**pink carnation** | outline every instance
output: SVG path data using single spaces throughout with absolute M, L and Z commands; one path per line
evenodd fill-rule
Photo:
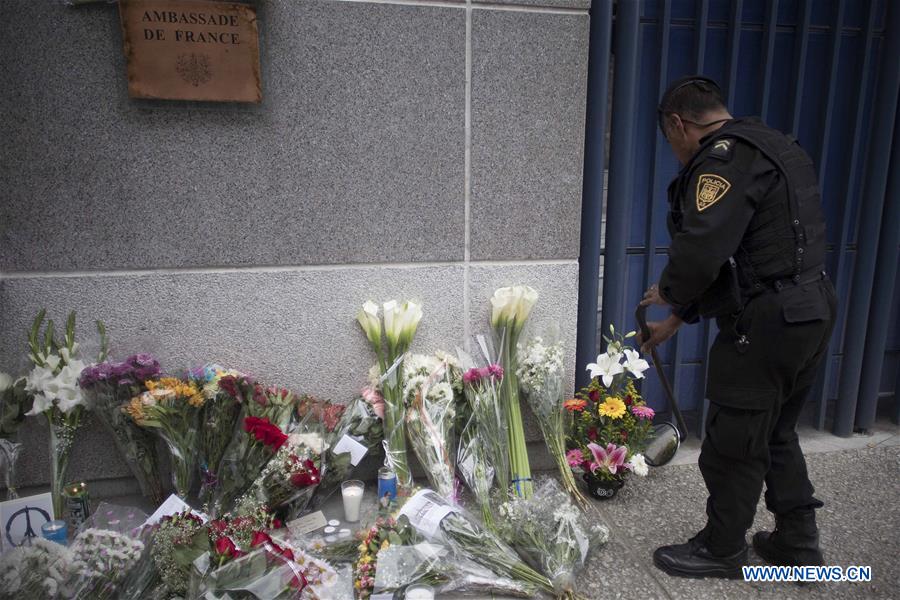
M 361 394 L 364 400 L 372 406 L 373 411 L 379 418 L 384 419 L 385 413 L 385 404 L 383 396 L 374 389 L 368 386 L 362 389 Z
M 648 406 L 644 405 L 636 405 L 631 407 L 631 412 L 637 417 L 643 419 L 652 419 L 655 414 L 654 410 Z
M 581 466 L 584 461 L 582 450 L 574 449 L 569 451 L 566 455 L 566 459 L 570 467 L 574 468 Z

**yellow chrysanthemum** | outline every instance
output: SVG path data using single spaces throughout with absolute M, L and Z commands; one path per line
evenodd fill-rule
M 190 397 L 188 401 L 189 404 L 194 407 L 199 407 L 204 404 L 206 399 L 201 393 L 196 393 Z
M 599 415 L 617 419 L 623 416 L 626 411 L 626 407 L 623 401 L 616 397 L 607 397 L 604 402 L 599 405 Z
M 143 403 L 140 396 L 133 398 L 124 408 L 124 410 L 134 421 L 138 423 L 144 419 Z

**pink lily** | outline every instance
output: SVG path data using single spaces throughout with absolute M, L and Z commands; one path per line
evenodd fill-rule
M 591 442 L 587 446 L 594 458 L 594 462 L 590 466 L 592 474 L 604 467 L 610 474 L 615 475 L 618 470 L 625 467 L 625 459 L 628 449 L 624 446 L 616 446 L 615 444 L 609 443 L 605 449 L 600 445 Z

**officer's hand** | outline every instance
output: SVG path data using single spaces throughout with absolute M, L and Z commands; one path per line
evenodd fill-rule
M 641 346 L 642 352 L 649 353 L 651 349 L 665 342 L 675 334 L 683 322 L 681 319 L 674 315 L 670 315 L 666 320 L 655 322 L 648 322 L 647 326 L 650 331 L 650 338 L 645 341 L 639 332 L 637 338 Z
M 652 284 L 648 290 L 644 293 L 643 299 L 640 303 L 641 306 L 647 306 L 655 304 L 665 306 L 669 304 L 660 296 L 657 284 Z

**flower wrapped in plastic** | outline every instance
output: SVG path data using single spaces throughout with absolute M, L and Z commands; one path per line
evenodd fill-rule
M 7 500 L 18 498 L 16 487 L 16 469 L 19 457 L 24 445 L 18 441 L 18 428 L 31 408 L 31 395 L 25 391 L 26 382 L 24 378 L 16 380 L 11 376 L 5 373 L 0 373 L 0 470 L 3 474 L 3 482 L 7 490 Z
M 193 383 L 174 377 L 163 377 L 158 379 L 150 379 L 145 382 L 146 392 L 134 397 L 122 410 L 138 425 L 153 431 L 163 439 L 167 446 L 171 460 L 173 483 L 176 493 L 183 499 L 187 497 L 191 487 L 197 463 L 197 453 L 199 433 L 199 418 L 206 398 Z
M 146 391 L 145 381 L 158 377 L 161 372 L 159 361 L 149 353 L 131 355 L 121 362 L 107 361 L 91 365 L 81 372 L 79 384 L 85 395 L 90 409 L 112 436 L 121 454 L 141 487 L 142 494 L 158 505 L 162 500 L 162 485 L 160 481 L 156 449 L 156 439 L 150 431 L 136 424 L 134 420 L 122 411 L 122 407 L 134 397 Z
M 365 303 L 358 314 L 357 319 L 377 357 L 380 391 L 383 396 L 385 409 L 384 422 L 384 442 L 386 461 L 396 473 L 400 487 L 408 489 L 412 482 L 406 454 L 405 407 L 402 390 L 403 386 L 404 356 L 409 348 L 423 314 L 420 306 L 410 300 L 402 303 L 392 300 L 383 304 L 383 317 L 379 317 L 379 307 L 371 301 Z
M 340 577 L 333 567 L 282 540 L 277 540 L 264 532 L 257 532 L 247 548 L 223 563 L 221 567 L 211 569 L 198 592 L 205 598 L 222 598 L 268 600 L 352 600 L 353 596 L 348 577 Z
M 382 420 L 384 413 L 383 398 L 372 388 L 367 387 L 344 408 L 336 425 L 331 431 L 326 431 L 326 448 L 322 460 L 323 467 L 320 471 L 321 481 L 314 496 L 312 504 L 314 508 L 319 506 L 338 489 L 342 481 L 348 479 L 355 466 L 359 464 L 364 456 L 376 450 L 383 442 L 383 429 Z
M 429 541 L 447 546 L 454 560 L 469 559 L 497 575 L 550 594 L 556 594 L 551 580 L 524 562 L 510 546 L 494 533 L 481 527 L 472 517 L 459 507 L 429 489 L 423 489 L 410 498 L 400 511 L 400 515 L 406 517 L 419 534 Z
M 39 538 L 34 538 L 30 545 L 25 545 L 6 551 L 0 558 L 0 600 L 14 600 L 38 598 L 51 600 L 70 598 L 66 585 L 72 562 L 70 550 L 65 546 Z
M 102 504 L 81 530 L 71 545 L 72 561 L 67 587 L 71 598 L 81 600 L 101 600 L 119 598 L 124 594 L 124 583 L 131 572 L 137 568 L 146 549 L 144 542 L 140 537 L 140 522 L 147 518 L 145 513 L 129 509 Z
M 86 401 L 77 380 L 86 364 L 78 359 L 79 345 L 75 340 L 75 312 L 69 313 L 63 339 L 56 339 L 53 321 L 49 320 L 43 330 L 45 311 L 41 310 L 35 319 L 29 334 L 30 358 L 34 366 L 26 379 L 26 391 L 33 396 L 33 405 L 27 416 L 42 414 L 47 418 L 50 432 L 51 488 L 55 516 L 62 516 L 64 507 L 63 487 L 65 482 L 70 450 L 86 409 Z M 105 359 L 105 337 L 102 344 L 99 360 Z
M 246 493 L 238 502 L 238 507 L 262 505 L 290 519 L 306 508 L 319 482 L 319 468 L 323 443 L 322 437 L 315 433 L 294 433 L 287 435 L 280 432 L 270 431 L 275 440 L 268 446 L 275 449 L 275 453 L 265 465 Z
M 217 484 L 210 507 L 213 516 L 232 510 L 238 498 L 246 491 L 278 449 L 292 418 L 296 399 L 291 391 L 282 388 L 254 383 L 252 397 L 244 402 L 244 414 L 236 434 L 229 445 L 222 459 Z
M 209 551 L 210 547 L 207 527 L 201 517 L 188 510 L 183 513 L 163 517 L 153 531 L 150 546 L 152 560 L 169 596 L 185 596 L 188 590 L 194 561 Z
M 547 447 L 557 466 L 563 486 L 580 508 L 587 508 L 590 503 L 578 487 L 566 458 L 567 414 L 563 406 L 564 398 L 564 355 L 562 343 L 546 344 L 541 337 L 534 337 L 520 350 L 518 375 L 520 391 L 536 417 Z
M 509 463 L 506 415 L 500 401 L 500 387 L 504 372 L 500 365 L 487 359 L 477 368 L 473 359 L 465 353 L 460 353 L 461 362 L 465 370 L 462 377 L 465 396 L 468 402 L 470 415 L 461 433 L 458 454 L 458 469 L 467 485 L 472 491 L 481 510 L 483 523 L 490 529 L 494 529 L 493 488 L 495 482 L 500 502 L 505 501 L 509 492 Z M 478 339 L 485 356 L 490 356 L 485 340 L 480 335 Z
M 519 338 L 527 320 L 538 298 L 538 293 L 529 286 L 514 286 L 497 289 L 491 299 L 492 308 L 491 323 L 496 342 L 500 349 L 500 363 L 504 371 L 500 395 L 506 415 L 512 487 L 513 494 L 523 497 L 529 497 L 532 492 L 532 479 L 524 433 L 517 377 L 518 363 L 517 351 Z
M 245 403 L 252 397 L 254 389 L 253 381 L 246 375 L 231 369 L 226 369 L 218 365 L 208 365 L 204 367 L 192 369 L 189 373 L 189 378 L 202 392 L 206 400 L 200 419 L 201 426 L 198 457 L 201 476 L 200 500 L 205 503 L 210 500 L 219 480 L 222 460 L 229 445 L 235 437 Z
M 456 456 L 455 432 L 456 426 L 456 404 L 448 363 L 430 357 L 414 355 L 407 359 L 404 375 L 406 379 L 403 390 L 404 401 L 407 406 L 406 417 L 408 439 L 433 489 L 446 498 L 455 499 L 458 493 L 455 478 Z
M 528 499 L 514 497 L 501 508 L 501 533 L 506 541 L 534 568 L 551 579 L 557 598 L 571 599 L 580 597 L 575 591 L 576 575 L 584 565 L 591 550 L 605 543 L 608 539 L 608 531 L 601 525 L 590 525 L 572 502 L 569 493 L 562 490 L 555 479 L 547 479 L 538 485 L 533 496 Z

